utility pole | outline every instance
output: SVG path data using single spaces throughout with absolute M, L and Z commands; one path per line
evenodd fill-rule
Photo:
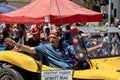
M 108 11 L 108 27 L 112 26 L 111 25 L 111 6 L 112 0 L 109 0 L 109 4 Z
M 108 11 L 108 27 L 111 27 L 111 0 L 109 0 L 109 4 Z M 108 40 L 110 37 L 110 33 L 108 31 Z M 109 39 L 109 41 L 110 41 L 110 40 Z
M 109 0 L 109 4 L 108 11 L 108 27 L 111 27 L 111 5 L 112 1 L 110 0 Z M 108 31 L 108 46 L 110 49 L 110 33 Z M 108 53 L 110 54 L 109 50 Z

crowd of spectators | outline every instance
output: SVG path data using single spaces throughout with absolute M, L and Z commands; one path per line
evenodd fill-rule
M 0 36 L 1 34 L 0 43 L 1 45 L 5 45 L 5 50 L 17 50 L 12 47 L 12 46 L 5 44 L 4 40 L 6 37 L 10 37 L 17 42 L 21 44 L 24 44 L 32 47 L 36 46 L 45 42 L 49 42 L 49 37 L 51 30 L 56 29 L 58 34 L 62 37 L 63 42 L 67 43 L 76 50 L 75 51 L 85 48 L 88 49 L 95 46 L 100 44 L 101 43 L 105 45 L 103 47 L 99 49 L 99 48 L 91 52 L 90 50 L 89 55 L 91 57 L 96 57 L 110 55 L 118 55 L 120 52 L 120 43 L 119 38 L 120 40 L 120 34 L 118 33 L 111 33 L 110 39 L 110 43 L 106 34 L 107 33 L 103 33 L 103 37 L 102 35 L 99 39 L 97 38 L 93 38 L 93 34 L 91 33 L 85 33 L 82 31 L 78 29 L 78 25 L 80 28 L 80 24 L 76 23 L 72 23 L 74 24 L 67 24 L 63 25 L 57 24 L 39 24 L 28 25 L 20 24 L 2 24 L 0 30 L 1 28 Z M 78 45 L 76 48 L 76 44 L 77 40 L 75 39 L 78 39 L 79 44 L 79 48 Z M 84 41 L 81 41 L 79 36 L 82 36 L 83 40 Z M 84 43 L 84 47 L 83 45 Z

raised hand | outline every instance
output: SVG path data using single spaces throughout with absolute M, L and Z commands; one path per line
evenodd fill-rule
M 10 45 L 15 46 L 17 43 L 13 40 L 10 38 L 5 38 L 5 43 Z

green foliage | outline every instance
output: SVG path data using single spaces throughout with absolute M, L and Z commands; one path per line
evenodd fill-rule
M 108 19 L 108 14 L 107 13 L 103 13 L 103 19 Z M 114 18 L 111 14 L 111 23 L 113 23 L 114 22 Z
M 108 14 L 107 13 L 103 13 L 103 19 L 108 19 Z
M 9 3 L 5 0 L 0 0 L 0 3 L 4 3 L 8 4 Z

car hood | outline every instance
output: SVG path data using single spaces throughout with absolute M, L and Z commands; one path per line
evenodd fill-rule
M 94 67 L 98 68 L 99 69 L 113 69 L 111 70 L 115 69 L 113 70 L 119 70 L 120 68 L 120 56 L 114 56 L 116 57 L 111 57 L 101 58 L 91 59 L 91 61 Z
M 91 68 L 90 69 L 82 70 L 75 70 L 74 73 L 74 78 L 83 79 L 97 79 L 112 80 L 119 80 L 120 78 L 120 56 L 115 56 L 117 57 L 112 57 L 100 58 L 92 59 L 90 60 L 92 64 Z

